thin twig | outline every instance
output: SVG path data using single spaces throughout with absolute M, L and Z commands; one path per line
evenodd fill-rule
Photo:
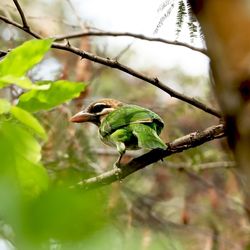
M 22 21 L 23 27 L 25 30 L 30 30 L 30 28 L 27 22 L 26 18 L 22 9 L 18 1 L 19 0 L 13 0 L 14 3 L 20 15 Z
M 133 42 L 132 42 L 129 44 L 118 53 L 119 54 L 115 56 L 115 59 L 118 60 L 130 49 L 133 44 Z
M 199 132 L 194 132 L 179 138 L 167 144 L 168 145 L 167 150 L 155 149 L 143 155 L 133 159 L 126 164 L 122 165 L 119 169 L 113 169 L 98 176 L 79 182 L 77 185 L 78 186 L 85 189 L 90 189 L 100 187 L 111 183 L 120 180 L 122 180 L 129 175 L 145 167 L 162 159 L 166 157 L 186 150 L 191 148 L 196 147 L 202 144 L 215 139 L 225 137 L 224 124 L 220 124 L 208 128 L 203 131 Z
M 191 170 L 203 171 L 213 169 L 228 169 L 235 168 L 236 164 L 236 162 L 232 161 L 225 161 L 211 162 L 196 164 L 194 165 L 182 162 L 181 163 L 177 163 L 166 161 L 168 162 L 164 162 L 164 164 L 167 167 L 171 169 L 180 170 L 186 169 Z
M 27 30 L 21 25 L 20 24 L 5 17 L 1 15 L 0 16 L 0 20 L 4 21 L 6 23 L 14 26 L 21 30 L 23 30 L 25 32 L 38 39 L 43 39 L 43 37 L 42 37 L 38 34 L 31 30 L 32 29 Z
M 235 168 L 236 166 L 236 162 L 232 161 L 219 161 L 217 162 L 210 162 L 199 164 L 196 166 L 194 167 L 197 168 L 199 170 L 203 170 L 216 169 L 221 168 L 228 169 Z
M 65 45 L 58 43 L 53 43 L 52 48 L 68 51 L 81 57 L 106 66 L 120 70 L 124 72 L 137 78 L 147 82 L 159 88 L 170 95 L 172 97 L 176 98 L 192 105 L 202 110 L 219 118 L 222 116 L 218 111 L 214 109 L 209 107 L 196 99 L 182 94 L 167 86 L 162 82 L 155 77 L 149 77 L 127 66 L 120 63 L 116 60 L 108 58 L 104 58 L 93 54 L 89 52 L 81 50 L 80 49 L 67 44 Z M 37 38 L 40 39 L 43 37 L 30 30 L 26 30 L 19 24 L 4 17 L 0 15 L 0 19 L 7 23 L 11 24 L 16 27 Z
M 206 49 L 202 48 L 198 48 L 191 45 L 187 43 L 176 41 L 167 40 L 162 38 L 153 37 L 149 37 L 141 34 L 137 34 L 128 32 L 118 32 L 98 31 L 89 31 L 87 32 L 79 32 L 71 34 L 65 35 L 55 36 L 55 41 L 62 41 L 65 39 L 70 39 L 82 37 L 87 36 L 113 36 L 117 37 L 120 36 L 124 36 L 131 37 L 143 40 L 150 41 L 159 42 L 171 45 L 182 46 L 201 53 L 207 55 L 207 53 Z
M 73 11 L 73 15 L 76 17 L 81 28 L 84 29 L 85 28 L 83 24 L 83 22 L 80 16 L 79 16 L 77 11 L 75 7 L 71 1 L 72 0 L 66 0 L 68 4 L 72 10 Z M 66 37 L 65 39 L 67 39 Z
M 193 165 L 185 162 L 179 162 L 177 163 L 169 161 L 167 161 L 163 163 L 167 168 L 176 170 L 180 170 L 184 169 L 201 171 L 217 169 L 231 169 L 236 167 L 236 162 L 234 161 L 225 161 L 207 162 Z M 95 149 L 94 148 L 92 152 L 98 155 L 114 157 L 118 156 L 117 150 L 113 149 L 99 148 Z M 137 151 L 129 151 L 125 153 L 127 157 L 138 157 L 141 153 Z

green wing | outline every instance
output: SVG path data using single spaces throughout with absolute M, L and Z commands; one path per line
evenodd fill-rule
M 125 105 L 114 111 L 109 114 L 102 122 L 100 129 L 100 134 L 104 137 L 111 134 L 118 129 L 121 128 L 125 127 L 132 124 L 146 124 L 151 127 L 155 130 L 158 135 L 161 131 L 164 126 L 164 123 L 162 119 L 155 113 L 150 110 L 134 105 Z
M 156 148 L 166 149 L 167 147 L 157 134 L 155 130 L 154 130 L 150 127 L 144 124 L 133 124 L 129 126 L 132 131 L 132 132 L 137 139 L 138 141 L 138 146 L 141 148 L 153 149 Z

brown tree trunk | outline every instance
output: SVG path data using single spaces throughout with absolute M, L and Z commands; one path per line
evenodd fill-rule
M 250 5 L 248 0 L 189 0 L 190 4 L 200 23 L 205 36 L 208 52 L 211 59 L 211 66 L 215 81 L 215 90 L 225 118 L 229 144 L 234 152 L 238 165 L 237 170 L 239 174 L 242 187 L 244 193 L 246 210 L 250 219 Z

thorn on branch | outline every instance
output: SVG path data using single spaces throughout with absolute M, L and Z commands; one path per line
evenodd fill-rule
M 159 79 L 156 77 L 155 76 L 154 80 L 157 85 L 159 83 Z
M 66 39 L 66 46 L 70 48 L 71 46 L 71 45 L 68 39 Z

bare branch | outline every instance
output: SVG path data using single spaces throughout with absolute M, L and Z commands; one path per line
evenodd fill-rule
M 0 50 L 0 58 L 3 57 L 9 53 L 3 50 Z
M 202 144 L 215 139 L 224 137 L 225 135 L 224 124 L 220 124 L 215 126 L 210 127 L 200 132 L 194 132 L 179 138 L 169 143 L 166 150 L 159 149 L 155 149 L 143 155 L 133 159 L 128 163 L 123 165 L 118 169 L 113 169 L 98 176 L 79 182 L 77 185 L 78 186 L 85 189 L 90 189 L 100 187 L 109 184 L 118 180 L 122 180 L 129 175 L 145 167 L 162 159 L 166 157 L 186 150 L 191 148 L 196 147 Z
M 42 39 L 42 37 L 38 34 L 34 32 L 29 29 L 30 30 L 26 30 L 23 26 L 18 23 L 7 18 L 1 15 L 0 16 L 0 20 L 4 21 L 6 23 L 14 26 L 21 30 L 23 30 L 25 32 L 38 39 Z
M 74 5 L 71 1 L 72 0 L 66 0 L 71 9 L 72 9 L 74 16 L 76 16 L 76 17 L 81 28 L 84 29 L 85 28 L 83 24 L 83 22 L 80 16 L 79 16 L 77 11 Z M 67 39 L 66 37 L 65 39 Z
M 18 1 L 19 0 L 13 0 L 14 3 L 20 15 L 22 21 L 23 27 L 25 30 L 30 30 L 30 29 L 27 22 L 23 11 Z
M 167 161 L 168 162 L 164 162 L 164 165 L 169 168 L 172 169 L 181 170 L 185 169 L 190 170 L 194 169 L 200 171 L 208 170 L 213 169 L 222 169 L 220 168 L 226 169 L 235 168 L 236 164 L 234 161 L 226 161 L 210 162 L 198 164 L 192 165 L 187 163 L 181 162 L 183 163 L 175 163 Z
M 207 162 L 193 165 L 185 162 L 179 162 L 177 163 L 169 161 L 164 161 L 163 165 L 170 169 L 179 170 L 185 169 L 192 170 L 196 170 L 201 171 L 217 169 L 228 169 L 235 168 L 236 166 L 236 162 L 234 161 L 225 161 Z M 113 157 L 117 157 L 117 150 L 113 149 L 99 148 L 91 150 L 94 153 L 100 155 Z M 127 157 L 138 157 L 141 153 L 137 151 L 129 151 L 125 153 Z
M 202 103 L 196 99 L 185 95 L 178 92 L 167 86 L 157 78 L 149 77 L 141 73 L 140 73 L 129 67 L 120 63 L 116 60 L 115 60 L 108 58 L 104 58 L 93 54 L 89 52 L 83 51 L 77 48 L 72 46 L 68 46 L 57 43 L 53 43 L 52 48 L 55 48 L 68 51 L 78 55 L 86 59 L 114 68 L 118 69 L 124 72 L 137 78 L 147 82 L 159 88 L 170 95 L 172 97 L 179 99 L 196 107 L 208 113 L 220 118 L 221 114 L 217 111 L 213 109 Z
M 180 46 L 182 46 L 201 53 L 207 56 L 207 54 L 206 49 L 200 48 L 195 47 L 190 45 L 190 44 L 177 41 L 166 40 L 166 39 L 154 37 L 149 37 L 141 34 L 137 34 L 128 32 L 118 32 L 98 31 L 89 31 L 87 32 L 80 32 L 67 35 L 56 36 L 55 39 L 55 41 L 61 41 L 65 39 L 72 39 L 87 36 L 113 36 L 117 37 L 120 36 L 124 36 L 131 37 L 143 40 L 150 41 L 159 42 L 171 45 Z
M 202 170 L 216 169 L 221 168 L 228 169 L 235 168 L 236 166 L 236 162 L 232 161 L 219 161 L 217 162 L 212 162 L 204 163 L 197 165 L 197 169 Z
M 207 106 L 196 99 L 182 94 L 167 86 L 162 82 L 157 79 L 159 78 L 153 77 L 149 77 L 143 74 L 138 72 L 131 68 L 118 62 L 119 61 L 108 58 L 105 58 L 98 56 L 86 51 L 81 50 L 68 44 L 64 45 L 59 43 L 53 43 L 52 48 L 68 51 L 81 57 L 106 66 L 120 70 L 124 72 L 137 78 L 147 82 L 159 88 L 170 95 L 170 96 L 178 99 L 190 104 L 195 107 L 215 116 L 219 118 L 221 117 L 221 114 L 216 110 Z M 41 40 L 41 36 L 37 34 L 30 30 L 25 30 L 21 25 L 6 18 L 0 15 L 0 19 L 7 23 L 11 24 L 16 27 L 37 38 Z

